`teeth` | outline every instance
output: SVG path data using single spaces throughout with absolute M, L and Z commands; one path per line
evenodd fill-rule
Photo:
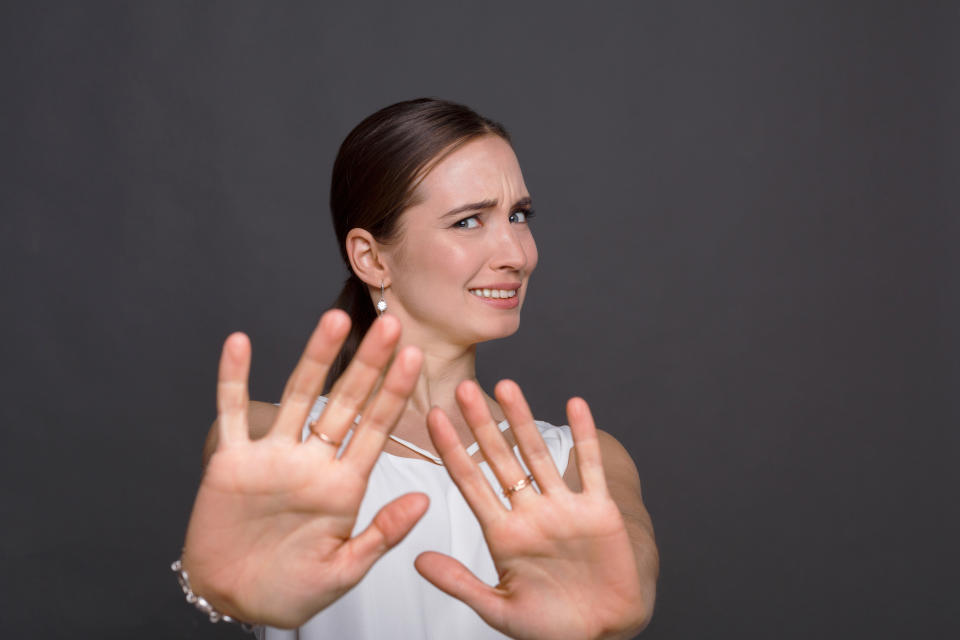
M 479 297 L 492 298 L 496 299 L 511 298 L 517 294 L 516 290 L 490 289 L 471 289 L 470 292 Z

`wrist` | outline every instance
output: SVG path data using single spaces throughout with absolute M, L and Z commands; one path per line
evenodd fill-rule
M 247 631 L 253 631 L 253 626 L 234 617 L 225 612 L 222 608 L 216 607 L 205 597 L 195 592 L 191 583 L 189 573 L 184 564 L 184 558 L 182 557 L 171 564 L 171 569 L 176 575 L 187 602 L 194 605 L 197 609 L 206 615 L 211 623 L 216 623 L 222 621 L 237 624 Z M 209 598 L 209 592 L 205 592 Z

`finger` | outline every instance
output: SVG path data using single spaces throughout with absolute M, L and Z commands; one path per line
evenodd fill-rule
M 455 395 L 462 412 L 476 439 L 486 461 L 503 489 L 513 486 L 525 479 L 528 474 L 521 466 L 513 451 L 508 445 L 501 431 L 491 416 L 485 400 L 478 385 L 471 381 L 464 381 L 457 387 Z M 512 504 L 519 504 L 535 496 L 537 491 L 522 489 L 508 495 Z
M 324 313 L 310 337 L 299 361 L 287 381 L 281 400 L 281 407 L 270 435 L 293 439 L 299 442 L 304 422 L 321 391 L 328 372 L 338 353 L 350 329 L 350 317 L 339 308 Z
M 429 499 L 424 493 L 408 493 L 393 500 L 379 510 L 370 525 L 355 537 L 347 541 L 338 552 L 340 564 L 349 583 L 356 583 L 363 577 L 376 560 L 402 540 L 425 513 L 429 505 Z
M 567 414 L 574 441 L 574 447 L 583 493 L 593 493 L 607 494 L 607 488 L 595 425 L 592 415 L 586 401 L 581 398 L 571 398 L 567 404 Z
M 482 526 L 486 526 L 496 518 L 506 514 L 507 510 L 482 472 L 466 452 L 446 414 L 436 406 L 428 413 L 427 420 L 429 434 L 434 445 L 442 459 L 447 471 Z
M 561 477 L 554 461 L 536 425 L 532 414 L 519 386 L 511 380 L 502 380 L 495 388 L 495 394 L 511 426 L 522 456 L 528 468 L 532 472 L 540 490 L 545 493 L 553 491 L 565 490 L 566 486 Z
M 354 464 L 363 477 L 367 477 L 372 469 L 390 434 L 406 407 L 408 398 L 416 386 L 423 358 L 422 353 L 418 348 L 410 346 L 405 348 L 398 353 L 370 407 L 366 410 L 359 426 L 340 459 Z
M 400 336 L 400 321 L 392 315 L 384 315 L 374 321 L 346 370 L 336 382 L 329 395 L 329 399 L 313 430 L 318 433 L 323 433 L 335 442 L 340 442 L 352 426 L 390 360 Z M 331 453 L 331 457 L 336 456 L 336 448 L 326 447 Z M 320 440 L 311 438 L 311 442 Z
M 248 389 L 248 380 L 251 356 L 251 347 L 249 339 L 245 334 L 238 332 L 230 335 L 226 340 L 223 347 L 219 366 L 217 390 L 217 404 L 219 433 L 218 448 L 249 441 L 247 417 L 247 411 L 249 402 Z
M 505 617 L 504 604 L 504 597 L 501 592 L 480 580 L 462 563 L 449 556 L 437 552 L 429 551 L 420 554 L 415 560 L 414 565 L 418 572 L 427 580 L 442 591 L 455 598 L 462 601 L 473 609 L 490 625 L 502 629 Z

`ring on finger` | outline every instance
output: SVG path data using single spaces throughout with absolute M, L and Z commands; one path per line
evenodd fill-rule
M 320 419 L 318 419 L 309 423 L 310 436 L 315 436 L 325 443 L 337 448 L 341 445 L 341 441 L 335 441 L 327 435 L 321 432 L 316 431 L 315 427 Z
M 518 492 L 530 485 L 534 478 L 532 474 L 530 474 L 513 485 L 501 491 L 503 495 L 508 498 L 513 494 Z

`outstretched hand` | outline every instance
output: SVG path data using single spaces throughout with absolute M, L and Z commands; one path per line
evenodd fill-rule
M 302 427 L 348 332 L 351 320 L 344 312 L 335 310 L 324 314 L 287 383 L 276 419 L 266 437 L 251 442 L 247 421 L 250 344 L 245 334 L 233 334 L 226 340 L 221 358 L 217 393 L 219 438 L 217 448 L 206 468 L 189 523 L 184 550 L 184 564 L 195 592 L 205 597 L 219 611 L 245 621 L 289 628 L 303 623 L 355 585 L 383 553 L 400 541 L 425 512 L 428 500 L 424 494 L 406 494 L 383 507 L 368 528 L 351 539 L 351 534 L 371 470 L 418 379 L 422 356 L 418 349 L 408 346 L 397 354 L 372 402 L 365 404 L 390 361 L 401 333 L 399 320 L 385 315 L 372 325 L 352 362 L 331 391 L 326 408 L 312 429 L 314 435 L 301 442 Z M 363 408 L 363 417 L 342 456 L 337 449 Z
M 571 398 L 567 408 L 583 492 L 572 492 L 562 480 L 517 384 L 504 380 L 496 387 L 496 396 L 509 421 L 524 460 L 541 491 L 530 485 L 509 493 L 511 509 L 505 507 L 477 465 L 466 453 L 445 413 L 435 408 L 428 416 L 429 433 L 450 474 L 479 521 L 500 579 L 496 587 L 485 584 L 454 558 L 435 552 L 422 553 L 415 562 L 417 570 L 438 588 L 470 605 L 489 625 L 514 638 L 573 639 L 611 637 L 637 630 L 642 620 L 642 591 L 635 558 L 621 512 L 608 493 L 595 426 L 586 401 Z M 457 388 L 457 400 L 489 466 L 503 488 L 517 487 L 526 474 L 492 418 L 478 386 L 467 381 Z

